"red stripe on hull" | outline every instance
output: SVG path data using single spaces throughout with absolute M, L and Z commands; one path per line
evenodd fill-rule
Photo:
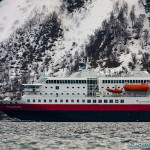
M 150 111 L 150 105 L 146 104 L 0 104 L 0 110 L 35 110 L 39 111 L 41 110 L 58 111 Z

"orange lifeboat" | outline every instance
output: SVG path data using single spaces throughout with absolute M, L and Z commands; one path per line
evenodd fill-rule
M 115 93 L 122 93 L 122 90 L 116 89 L 112 89 L 108 88 L 106 89 L 108 92 Z
M 125 91 L 148 91 L 149 88 L 147 84 L 126 84 L 124 87 Z

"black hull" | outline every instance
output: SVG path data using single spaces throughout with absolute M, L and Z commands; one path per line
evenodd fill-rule
M 48 121 L 61 122 L 59 121 L 66 122 L 138 122 L 136 121 L 145 122 L 150 122 L 150 111 L 24 111 L 18 110 L 20 111 L 4 110 L 6 111 L 2 111 L 12 118 L 17 118 L 23 121 L 25 120 L 36 121 Z

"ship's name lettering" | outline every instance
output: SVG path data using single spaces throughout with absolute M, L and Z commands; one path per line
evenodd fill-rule
M 8 108 L 21 108 L 21 106 L 5 106 Z

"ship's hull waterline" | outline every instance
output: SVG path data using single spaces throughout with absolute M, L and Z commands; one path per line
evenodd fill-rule
M 23 111 L 4 110 L 6 111 L 2 111 L 12 118 L 16 118 L 21 120 L 24 121 L 42 121 L 46 122 L 48 121 L 57 122 L 61 121 L 66 122 L 109 122 L 139 122 L 149 122 L 150 120 L 150 111 L 29 111 L 21 110 Z

